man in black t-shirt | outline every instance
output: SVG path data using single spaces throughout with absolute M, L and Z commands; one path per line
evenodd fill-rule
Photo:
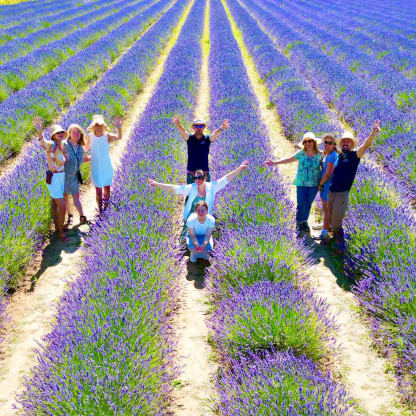
M 228 119 L 224 120 L 221 126 L 210 135 L 204 135 L 203 132 L 206 126 L 205 120 L 196 117 L 192 124 L 192 129 L 194 130 L 194 134 L 189 134 L 184 127 L 180 124 L 179 116 L 175 115 L 172 122 L 177 128 L 186 142 L 187 142 L 188 153 L 187 176 L 187 184 L 193 183 L 195 171 L 199 169 L 203 170 L 206 174 L 208 183 L 210 180 L 209 167 L 208 162 L 209 148 L 211 143 L 215 141 L 223 131 L 229 128 L 230 124 Z
M 345 251 L 345 248 L 342 224 L 347 208 L 349 196 L 349 192 L 351 188 L 361 159 L 369 147 L 380 130 L 380 121 L 375 121 L 372 132 L 363 145 L 359 147 L 356 151 L 351 150 L 358 146 L 358 140 L 354 137 L 352 133 L 345 131 L 342 137 L 337 140 L 337 144 L 341 149 L 342 153 L 339 155 L 338 162 L 334 170 L 331 184 L 328 195 L 328 209 L 332 228 L 337 241 L 336 252 L 341 253 Z

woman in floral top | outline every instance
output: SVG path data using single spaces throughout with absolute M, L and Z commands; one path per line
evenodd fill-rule
M 302 149 L 289 158 L 275 161 L 269 159 L 264 162 L 265 165 L 270 167 L 280 164 L 284 164 L 299 161 L 298 169 L 293 184 L 297 186 L 297 209 L 296 214 L 297 230 L 302 231 L 311 232 L 307 221 L 309 216 L 312 204 L 318 191 L 318 187 L 321 176 L 321 169 L 322 153 L 317 149 L 320 142 L 311 131 L 304 134 L 302 141 L 298 145 Z

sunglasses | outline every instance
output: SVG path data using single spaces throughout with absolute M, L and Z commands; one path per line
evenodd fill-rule
M 54 134 L 61 134 L 66 133 L 64 131 L 60 131 L 56 133 Z
M 303 142 L 304 144 L 311 143 L 314 141 L 312 140 L 304 140 Z
M 324 144 L 336 144 L 334 142 L 328 141 L 324 141 Z
M 194 180 L 203 180 L 204 177 L 202 176 L 194 176 Z
M 206 125 L 200 124 L 196 125 L 195 123 L 194 127 L 197 128 L 204 128 L 205 126 Z

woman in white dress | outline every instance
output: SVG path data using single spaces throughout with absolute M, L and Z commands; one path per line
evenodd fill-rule
M 113 181 L 113 168 L 110 157 L 109 151 L 110 147 L 110 143 L 122 139 L 122 133 L 121 129 L 122 125 L 122 121 L 121 117 L 116 117 L 114 124 L 118 131 L 117 135 L 108 132 L 108 127 L 104 120 L 103 116 L 99 115 L 94 115 L 91 123 L 87 130 L 91 132 L 86 138 L 85 152 L 91 149 L 91 174 L 92 182 L 96 189 L 96 199 L 100 215 L 106 207 L 110 196 L 110 187 Z

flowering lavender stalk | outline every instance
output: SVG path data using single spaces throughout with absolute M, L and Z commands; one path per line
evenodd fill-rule
M 87 239 L 85 253 L 85 265 L 82 274 L 62 300 L 55 325 L 39 358 L 39 363 L 20 398 L 24 414 L 42 413 L 46 414 L 167 415 L 165 400 L 171 389 L 171 380 L 179 371 L 171 364 L 174 344 L 169 334 L 170 330 L 167 316 L 175 305 L 174 300 L 177 295 L 176 281 L 185 268 L 184 261 L 177 258 L 177 235 L 171 231 L 176 221 L 172 214 L 171 203 L 164 193 L 152 189 L 142 178 L 155 175 L 167 181 L 179 181 L 184 172 L 184 153 L 177 152 L 179 161 L 172 157 L 180 142 L 173 127 L 167 135 L 166 127 L 170 120 L 160 115 L 181 112 L 187 120 L 191 119 L 196 96 L 201 58 L 200 37 L 202 33 L 204 1 L 197 0 L 166 63 L 165 70 L 141 120 L 135 127 L 115 179 L 112 201 L 103 221 L 99 222 Z
M 45 164 L 44 153 L 36 143 L 29 146 L 14 169 L 0 179 L 0 189 L 3 196 L 2 206 L 0 210 L 0 232 L 3 237 L 0 241 L 1 263 L 4 267 L 0 274 L 0 283 L 9 282 L 12 287 L 20 275 L 22 269 L 30 260 L 48 231 L 50 222 L 49 209 L 49 199 L 44 180 Z M 105 76 L 67 112 L 63 118 L 62 125 L 67 126 L 74 122 L 86 127 L 91 119 L 90 115 L 101 111 L 108 119 L 120 114 L 129 106 L 148 76 L 159 54 L 177 23 L 183 7 L 183 3 L 177 2 L 166 12 L 120 60 L 112 69 L 106 72 Z M 109 97 L 104 108 L 102 99 L 103 95 Z M 46 132 L 46 138 L 50 134 Z
M 169 0 L 162 0 L 141 12 L 136 7 L 132 6 L 123 10 L 118 17 L 119 27 L 106 35 L 82 51 L 66 61 L 66 65 L 61 66 L 10 96 L 0 104 L 0 163 L 4 161 L 10 153 L 18 151 L 26 138 L 33 130 L 32 118 L 37 114 L 49 125 L 57 115 L 79 97 L 80 91 L 99 76 L 115 59 L 126 48 L 133 44 L 147 27 L 150 22 L 158 18 L 167 5 Z M 150 5 L 153 0 L 143 0 L 142 6 Z M 127 18 L 135 16 L 122 25 L 123 17 Z M 95 31 L 95 26 L 85 29 Z M 108 19 L 112 20 L 111 15 Z
M 225 416 L 249 416 L 259 415 L 270 416 L 274 415 L 297 416 L 305 416 L 318 415 L 327 416 L 356 414 L 353 409 L 353 402 L 343 387 L 331 380 L 328 375 L 320 372 L 314 363 L 304 357 L 296 357 L 290 352 L 283 353 L 273 349 L 272 352 L 253 353 L 248 356 L 241 356 L 237 359 L 231 359 L 229 371 L 221 369 L 217 382 L 217 386 L 220 396 L 219 413 Z

